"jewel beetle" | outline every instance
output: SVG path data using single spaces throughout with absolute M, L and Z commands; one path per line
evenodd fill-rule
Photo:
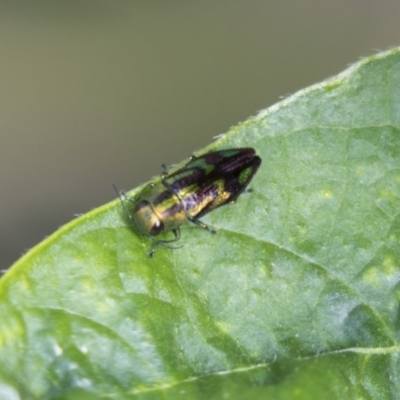
M 188 221 L 200 226 L 212 234 L 216 232 L 199 219 L 216 208 L 235 201 L 246 188 L 256 173 L 261 163 L 261 159 L 252 148 L 232 148 L 209 152 L 199 156 L 192 156 L 186 165 L 170 173 L 164 167 L 164 171 L 159 182 L 148 184 L 136 197 L 130 197 L 123 191 L 119 191 L 115 187 L 127 216 L 136 232 L 151 239 L 153 244 L 147 256 L 152 257 L 157 247 L 162 246 L 173 248 L 170 244 L 180 239 L 180 226 Z M 155 238 L 160 234 L 170 231 L 174 234 L 174 238 L 167 240 L 159 240 Z

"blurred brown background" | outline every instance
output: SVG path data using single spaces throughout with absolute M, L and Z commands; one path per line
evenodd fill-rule
M 111 184 L 130 189 L 161 172 L 160 164 L 178 162 L 212 141 L 214 136 L 227 131 L 230 127 L 274 103 L 280 98 L 341 71 L 361 57 L 400 44 L 400 2 L 396 0 L 276 1 L 246 0 L 198 1 L 70 0 L 28 1 L 0 1 L 0 218 L 0 269 L 7 267 L 28 249 L 79 213 L 83 213 L 116 197 Z

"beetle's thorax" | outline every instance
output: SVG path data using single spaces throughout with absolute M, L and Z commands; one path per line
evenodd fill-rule
M 133 222 L 138 233 L 145 235 L 155 236 L 165 231 L 169 231 L 177 228 L 187 220 L 186 214 L 178 197 L 169 190 L 161 183 L 159 183 L 144 191 L 142 196 L 138 199 L 132 214 Z

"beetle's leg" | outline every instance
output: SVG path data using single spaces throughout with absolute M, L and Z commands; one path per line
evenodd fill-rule
M 161 178 L 164 179 L 169 173 L 169 171 L 166 165 L 166 164 L 163 163 L 161 166 L 162 170 Z M 192 161 L 198 158 L 193 153 L 189 158 L 189 160 L 186 165 L 188 164 Z
M 162 170 L 161 178 L 164 179 L 168 174 L 168 169 L 166 165 L 166 164 L 163 163 L 161 166 Z
M 153 245 L 148 254 L 148 257 L 152 257 L 157 247 L 160 246 L 166 247 L 172 249 L 178 249 L 184 247 L 182 246 L 171 246 L 168 244 L 178 241 L 180 238 L 180 230 L 181 229 L 177 228 L 171 231 L 174 233 L 175 238 L 174 239 L 166 240 L 160 240 L 154 241 Z
M 192 217 L 190 218 L 188 217 L 189 220 L 193 223 L 201 227 L 206 230 L 210 233 L 212 234 L 216 234 L 217 232 L 215 230 L 211 228 L 206 224 L 198 219 Z
M 132 202 L 136 202 L 140 196 L 141 195 L 134 197 L 130 197 L 125 191 L 121 189 L 122 190 L 117 191 L 118 195 L 119 195 L 120 199 L 122 198 L 127 201 Z M 155 184 L 151 183 L 147 185 L 146 185 L 143 190 L 144 190 L 148 187 L 154 187 L 154 185 Z M 115 189 L 116 190 L 117 190 L 115 186 L 116 185 L 113 185 Z
M 133 202 L 134 200 L 134 199 L 127 195 L 127 193 L 123 190 L 121 189 L 119 193 L 122 198 L 126 201 L 128 201 Z
M 172 230 L 174 234 L 175 238 L 174 241 L 176 241 L 180 239 L 180 228 L 177 228 Z

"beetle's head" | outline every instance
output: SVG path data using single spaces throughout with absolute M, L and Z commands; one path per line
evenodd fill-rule
M 159 234 L 164 231 L 164 225 L 158 216 L 154 211 L 150 203 L 146 200 L 140 200 L 136 205 L 133 210 L 132 215 L 132 219 L 135 227 L 138 232 L 143 235 L 151 236 L 155 236 Z

